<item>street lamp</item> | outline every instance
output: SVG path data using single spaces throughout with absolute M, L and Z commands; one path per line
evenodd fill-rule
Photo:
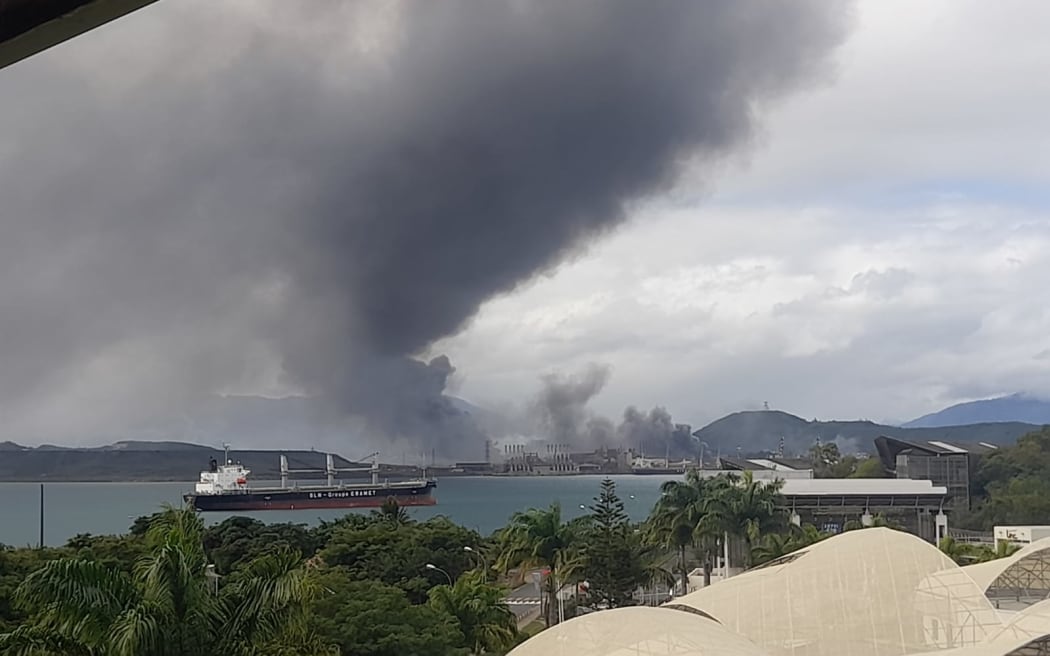
M 464 546 L 463 549 L 466 552 L 472 553 L 478 556 L 481 561 L 485 571 L 486 579 L 487 577 L 488 567 L 487 560 L 482 552 L 478 550 L 476 550 L 469 546 Z
M 441 573 L 445 576 L 448 581 L 450 587 L 454 585 L 451 576 L 445 570 L 430 563 L 426 563 L 425 568 L 428 570 L 432 570 L 437 571 Z

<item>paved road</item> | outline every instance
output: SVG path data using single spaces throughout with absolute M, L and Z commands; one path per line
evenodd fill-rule
M 541 611 L 542 594 L 539 585 L 534 581 L 530 581 L 508 592 L 504 599 L 510 609 L 518 619 L 519 628 L 522 628 L 538 617 Z

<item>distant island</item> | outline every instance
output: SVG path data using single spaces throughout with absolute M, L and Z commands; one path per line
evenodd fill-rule
M 0 481 L 18 482 L 23 481 L 41 482 L 180 481 L 197 481 L 200 471 L 206 469 L 211 458 L 222 460 L 223 451 L 208 446 L 176 442 L 125 441 L 97 448 L 68 448 L 49 445 L 31 448 L 8 442 L 0 442 Z M 279 454 L 286 454 L 291 469 L 321 469 L 325 467 L 326 453 L 306 450 L 269 451 L 265 450 L 232 450 L 230 459 L 241 463 L 251 470 L 253 480 L 276 480 L 280 478 Z M 368 463 L 355 463 L 335 455 L 335 467 L 340 468 L 360 466 L 367 467 Z M 319 474 L 296 474 L 296 478 L 318 478 Z M 340 473 L 341 478 L 353 477 L 354 473 Z

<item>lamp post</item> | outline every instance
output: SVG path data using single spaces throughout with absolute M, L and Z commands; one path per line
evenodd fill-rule
M 432 570 L 437 571 L 441 573 L 445 576 L 448 581 L 450 587 L 454 586 L 451 576 L 445 570 L 430 563 L 428 563 L 424 566 L 428 570 Z
M 464 546 L 463 549 L 465 551 L 477 555 L 481 561 L 484 568 L 486 581 L 487 580 L 488 572 L 489 568 L 488 567 L 487 560 L 482 552 L 473 548 L 469 546 Z

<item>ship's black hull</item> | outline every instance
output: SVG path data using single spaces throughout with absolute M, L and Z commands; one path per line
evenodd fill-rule
M 396 483 L 388 485 L 355 485 L 340 487 L 319 487 L 292 489 L 270 489 L 218 495 L 184 495 L 187 504 L 200 511 L 239 511 L 378 508 L 388 499 L 392 498 L 401 506 L 429 506 L 438 503 L 432 493 L 436 485 L 432 480 L 425 483 L 412 484 Z

